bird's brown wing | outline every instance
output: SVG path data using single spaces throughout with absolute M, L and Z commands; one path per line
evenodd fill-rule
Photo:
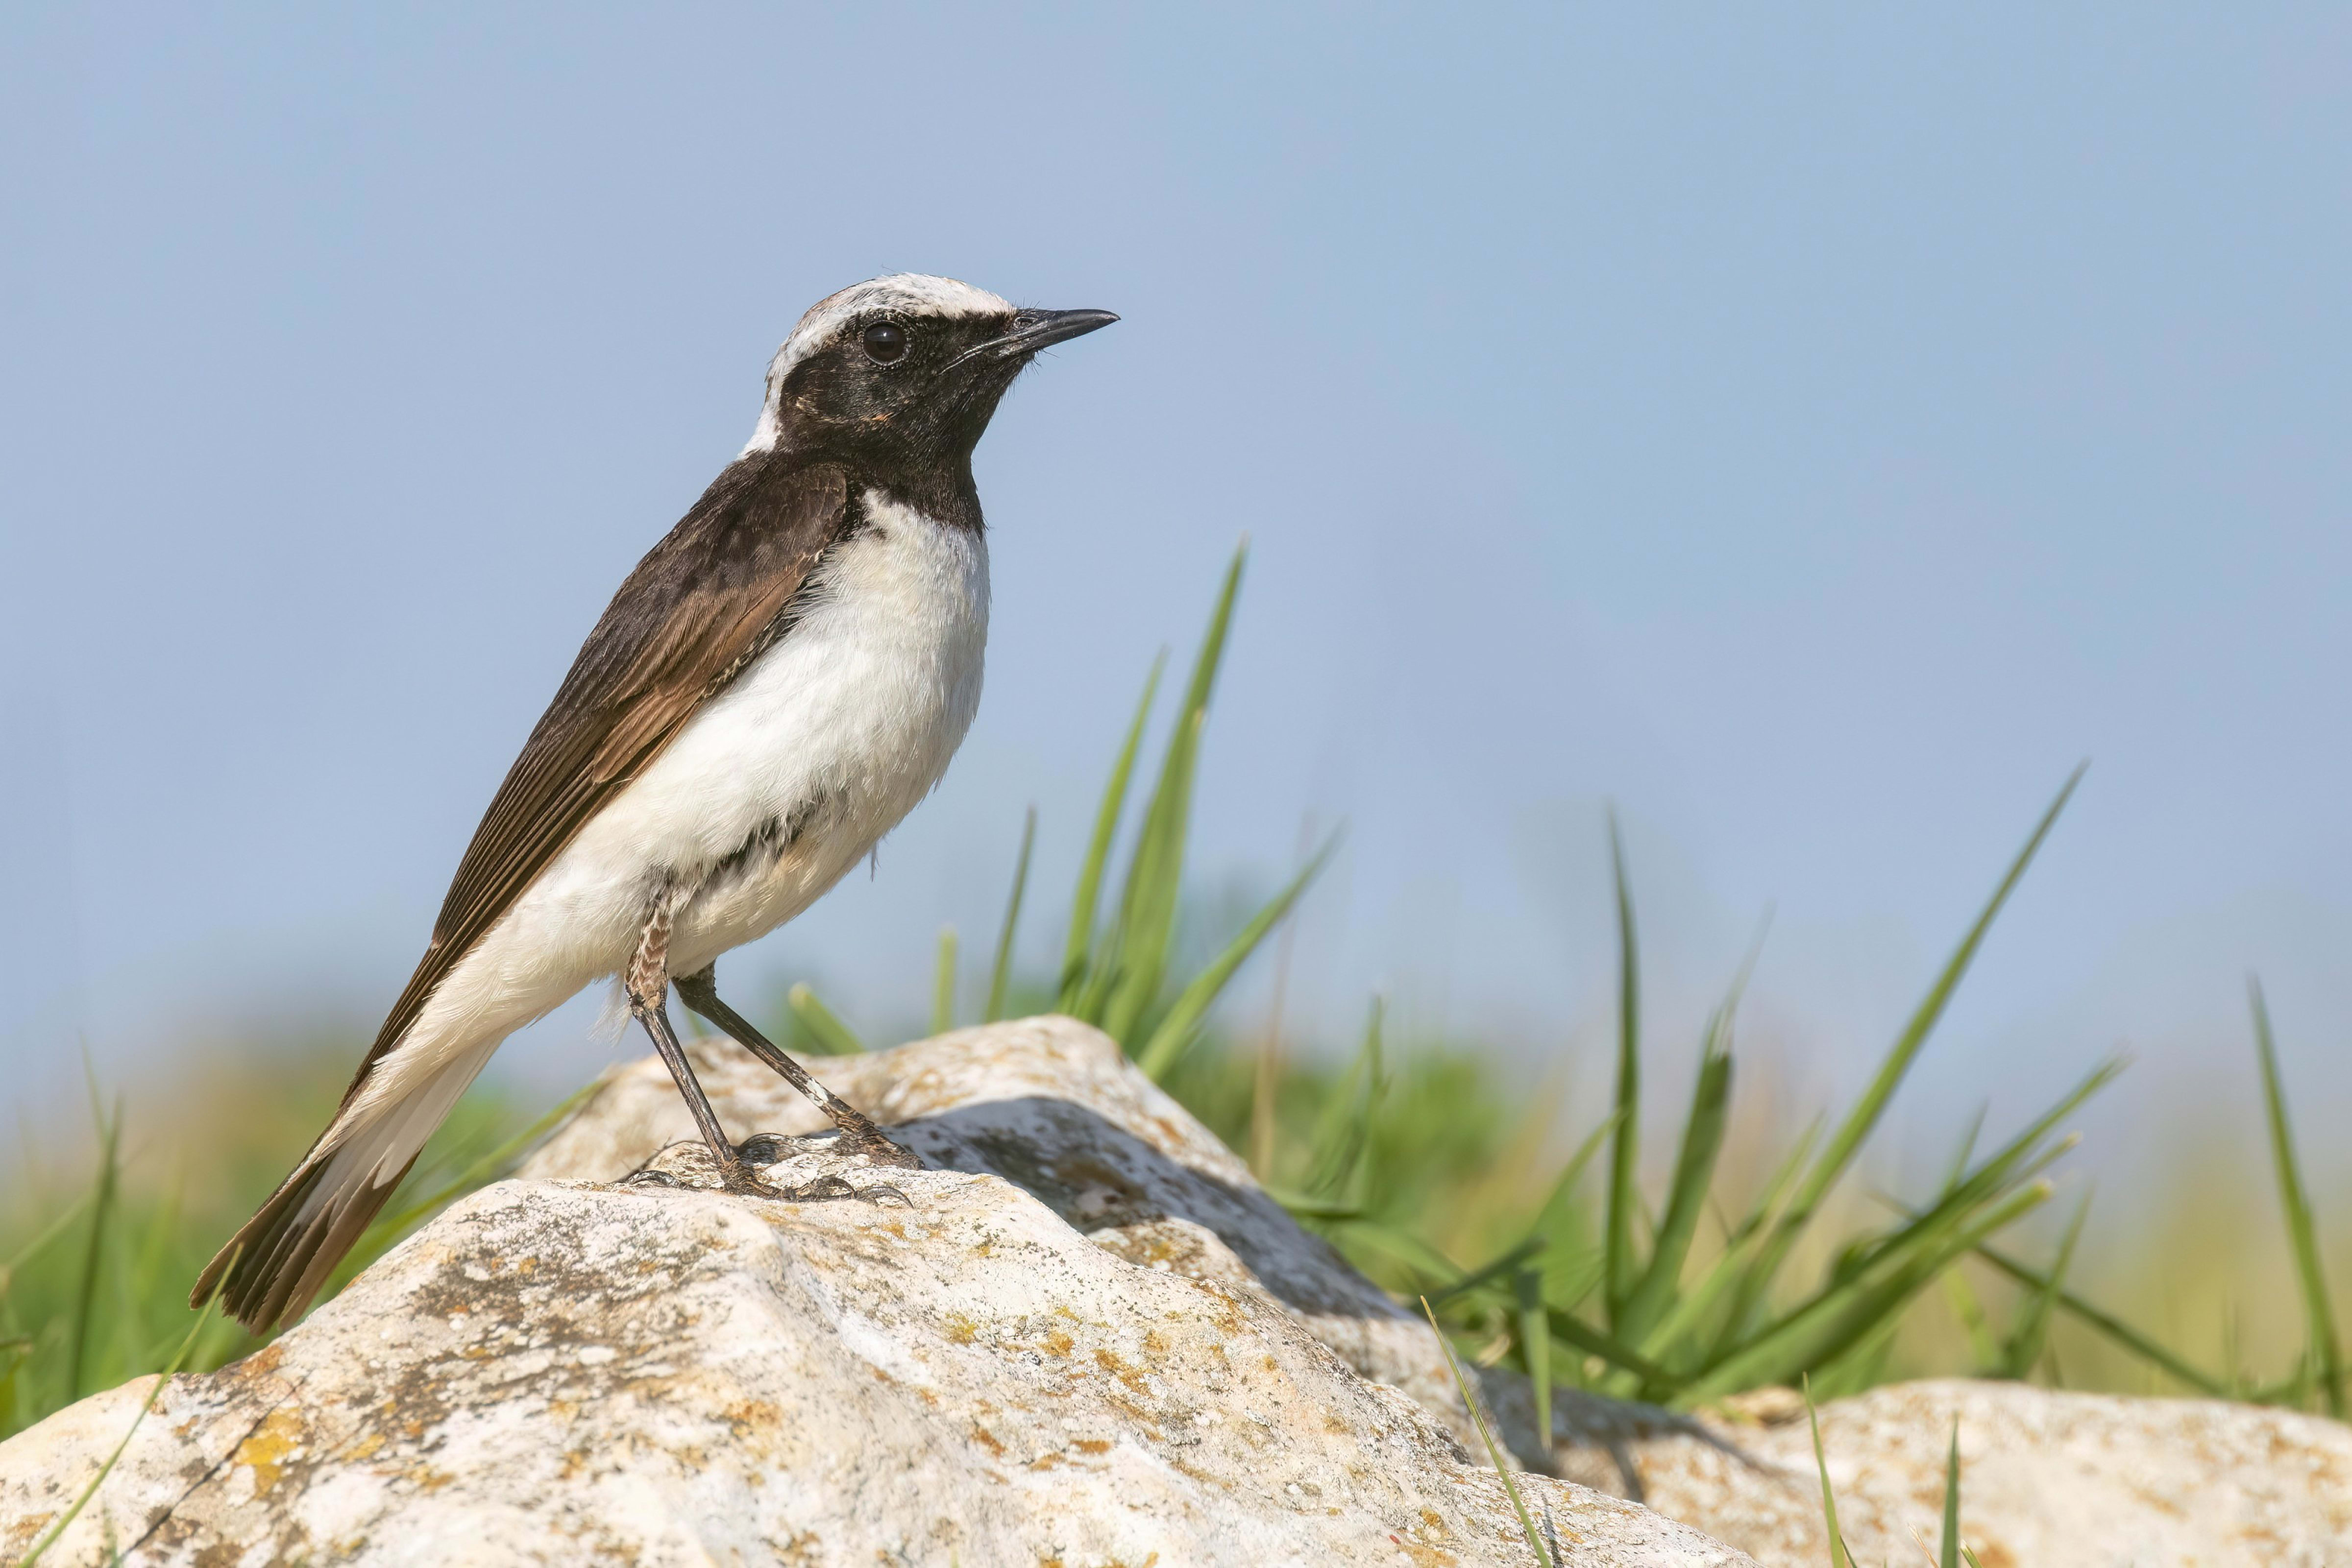
M 396 1046 L 435 988 L 600 809 L 641 772 L 709 697 L 781 632 L 779 619 L 846 518 L 846 480 L 841 469 L 826 465 L 772 475 L 754 459 L 731 467 L 625 580 L 594 628 L 488 809 L 455 874 L 425 954 L 389 1015 L 351 1087 L 354 1093 L 374 1061 Z
M 489 806 L 457 872 L 427 950 L 342 1099 L 348 1110 L 377 1061 L 399 1045 L 435 989 L 603 806 L 643 770 L 705 702 L 789 627 L 788 611 L 824 551 L 851 523 L 845 475 L 835 466 L 787 469 L 782 459 L 748 459 L 732 465 L 628 577 L 605 611 Z M 300 1312 L 398 1184 L 324 1147 L 326 1134 L 202 1274 L 191 1300 L 199 1304 L 218 1286 L 226 1309 L 257 1332 Z

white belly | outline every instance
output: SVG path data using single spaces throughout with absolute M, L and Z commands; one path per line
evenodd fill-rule
M 515 1029 L 626 964 L 635 950 L 652 900 L 667 886 L 677 894 L 669 972 L 686 975 L 797 915 L 861 860 L 939 781 L 975 714 L 981 693 L 989 595 L 985 543 L 977 534 L 939 524 L 870 490 L 864 498 L 873 527 L 828 559 L 821 591 L 792 630 L 688 724 L 646 771 L 599 812 L 435 991 L 407 1038 L 425 1059 Z

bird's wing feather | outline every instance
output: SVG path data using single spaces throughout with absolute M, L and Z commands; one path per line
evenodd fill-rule
M 829 465 L 788 470 L 782 458 L 763 455 L 733 465 L 627 578 L 596 625 L 485 814 L 454 878 L 427 950 L 345 1093 L 341 1111 L 350 1111 L 377 1062 L 398 1047 L 437 986 L 603 806 L 648 765 L 709 698 L 790 627 L 787 612 L 825 549 L 852 522 L 845 475 Z M 496 1045 L 493 1040 L 425 1075 L 415 1092 L 424 1103 L 350 1125 L 341 1112 L 278 1190 L 204 1271 L 192 1300 L 202 1301 L 218 1283 L 228 1310 L 257 1331 L 300 1312 L 397 1184 L 429 1134 Z
M 713 693 L 756 653 L 847 517 L 846 479 L 839 468 L 825 465 L 772 476 L 756 458 L 732 467 L 626 579 L 590 636 L 482 819 L 453 879 L 428 948 L 352 1083 L 354 1092 L 375 1059 L 395 1047 L 435 988 L 604 804 L 645 768 Z

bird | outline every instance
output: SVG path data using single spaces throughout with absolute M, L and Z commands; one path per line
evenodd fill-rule
M 630 1014 L 653 1040 L 731 1190 L 766 1191 L 727 1136 L 670 1025 L 668 991 L 793 1084 L 840 1129 L 839 1146 L 887 1167 L 920 1163 L 719 998 L 715 960 L 803 912 L 862 860 L 940 782 L 980 703 L 990 598 L 987 540 L 971 457 L 1005 392 L 1040 351 L 1118 320 L 1105 309 L 1031 309 L 951 277 L 899 273 L 853 285 L 810 307 L 772 358 L 751 439 L 619 586 L 499 787 L 461 858 L 425 951 L 324 1129 L 278 1188 L 201 1273 L 191 1306 L 215 1299 L 257 1334 L 301 1315 L 504 1038 L 597 981 L 615 977 Z

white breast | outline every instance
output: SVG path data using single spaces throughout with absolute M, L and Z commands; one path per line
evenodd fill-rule
M 688 723 L 647 771 L 601 811 L 520 901 L 499 934 L 516 946 L 566 954 L 574 988 L 626 962 L 660 879 L 673 875 L 682 895 L 670 951 L 670 972 L 683 975 L 795 915 L 856 864 L 938 782 L 975 715 L 981 693 L 989 598 L 985 541 L 868 490 L 863 498 L 871 527 L 828 555 L 793 629 Z M 795 824 L 800 835 L 786 847 L 778 825 Z

